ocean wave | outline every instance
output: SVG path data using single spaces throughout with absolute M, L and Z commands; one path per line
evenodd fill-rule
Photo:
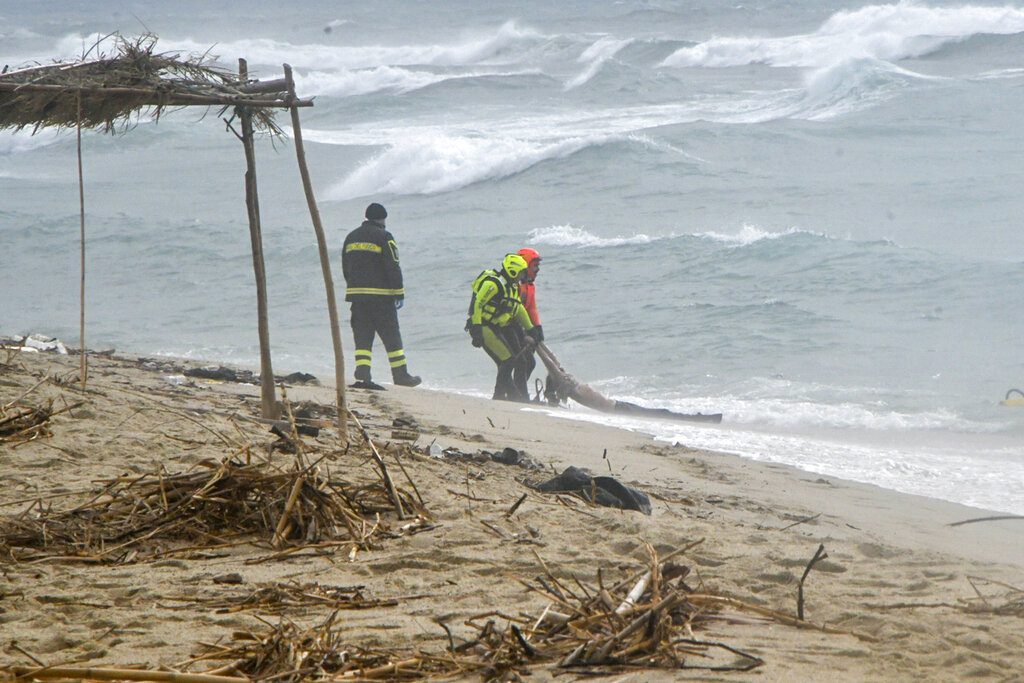
M 288 63 L 297 69 L 356 69 L 383 66 L 407 66 L 416 65 L 453 66 L 470 65 L 498 57 L 518 45 L 544 38 L 541 34 L 529 28 L 521 27 L 514 21 L 508 21 L 499 27 L 481 35 L 466 37 L 457 42 L 419 45 L 398 45 L 336 46 L 324 44 L 293 44 L 276 40 L 259 38 L 220 42 L 211 51 L 211 45 L 190 39 L 161 38 L 158 47 L 161 52 L 178 52 L 191 55 L 244 55 L 251 65 L 271 65 L 277 69 L 283 63 Z M 97 33 L 86 36 L 70 35 L 60 40 L 56 47 L 59 57 L 72 58 L 82 55 L 84 46 L 96 44 L 99 51 L 108 50 L 113 46 L 111 38 Z
M 908 2 L 867 6 L 857 10 L 836 12 L 814 33 L 775 37 L 716 37 L 693 46 L 680 49 L 665 58 L 660 65 L 666 67 L 727 67 L 760 64 L 776 67 L 822 67 L 850 59 L 870 58 L 891 61 L 927 55 L 950 43 L 961 41 L 978 34 L 1008 35 L 1024 32 L 1024 9 L 990 6 L 929 7 Z
M 772 240 L 800 234 L 818 237 L 828 237 L 822 233 L 814 232 L 792 227 L 780 232 L 773 232 L 748 224 L 744 224 L 736 234 L 729 234 L 713 231 L 694 233 L 694 237 L 702 238 L 733 246 L 746 246 L 764 240 Z
M 0 132 L 0 156 L 22 153 L 51 145 L 60 141 L 62 133 L 54 128 L 45 128 L 34 134 L 28 129 L 6 132 Z
M 374 194 L 433 194 L 458 189 L 480 181 L 506 177 L 523 171 L 543 161 L 567 157 L 587 147 L 606 143 L 612 138 L 608 136 L 571 137 L 552 141 L 536 141 L 507 138 L 455 136 L 441 132 L 430 133 L 423 131 L 390 146 L 328 189 L 326 197 L 331 200 L 343 200 Z
M 584 229 L 569 225 L 555 225 L 547 227 L 530 230 L 527 243 L 538 245 L 589 247 L 613 247 L 625 245 L 646 244 L 665 239 L 671 239 L 677 235 L 653 236 L 639 233 L 626 237 L 601 237 L 593 234 Z
M 564 84 L 564 90 L 568 91 L 584 84 L 591 80 L 600 70 L 603 65 L 626 47 L 633 43 L 635 39 L 617 39 L 609 37 L 602 37 L 587 48 L 576 61 L 587 65 L 584 70 Z
M 888 97 L 892 93 L 915 80 L 938 81 L 947 79 L 917 73 L 885 61 L 871 58 L 846 60 L 811 73 L 806 80 L 806 94 L 792 117 L 813 120 L 824 120 L 862 109 Z
M 385 91 L 401 93 L 410 92 L 436 84 L 449 81 L 493 77 L 510 77 L 535 74 L 536 72 L 483 71 L 460 73 L 440 73 L 425 71 L 417 71 L 399 67 L 379 66 L 366 69 L 342 70 L 329 72 L 313 71 L 296 78 L 298 89 L 308 92 L 341 97 L 350 97 Z

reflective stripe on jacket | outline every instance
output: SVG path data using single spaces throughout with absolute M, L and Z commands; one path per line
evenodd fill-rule
M 342 254 L 342 265 L 344 277 L 346 281 L 346 301 L 364 300 L 369 298 L 386 297 L 393 299 L 404 299 L 404 287 L 397 246 L 391 234 L 379 223 L 368 220 L 347 235 Z

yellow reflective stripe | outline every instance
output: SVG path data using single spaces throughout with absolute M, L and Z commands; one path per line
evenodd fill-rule
M 394 296 L 404 296 L 404 288 L 393 289 L 358 287 L 351 287 L 346 289 L 346 295 L 350 295 L 354 294 L 361 295 L 371 295 Z
M 404 349 L 399 349 L 399 350 L 388 352 L 388 358 L 393 359 L 404 355 Z
M 403 366 L 407 364 L 406 358 L 402 358 L 402 359 L 390 362 L 390 367 L 394 368 L 397 367 Z
M 364 251 L 376 253 L 382 253 L 382 246 L 373 243 L 361 242 L 354 242 L 345 246 L 344 252 L 347 253 L 357 251 Z
M 356 367 L 365 366 L 369 367 L 373 365 L 370 359 L 357 358 L 355 363 Z
M 367 350 L 358 349 L 354 351 L 357 358 L 361 357 L 372 358 L 372 350 Z

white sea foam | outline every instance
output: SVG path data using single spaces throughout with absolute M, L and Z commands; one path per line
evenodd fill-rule
M 351 70 L 345 69 L 337 71 L 312 71 L 296 78 L 298 89 L 305 92 L 344 97 L 350 97 L 385 91 L 402 93 L 416 90 L 446 81 L 460 80 L 489 77 L 511 77 L 531 74 L 535 71 L 473 71 L 462 73 L 441 73 L 413 70 L 400 67 L 380 66 L 372 68 Z
M 796 234 L 809 234 L 817 236 L 824 236 L 820 233 L 816 233 L 793 227 L 780 232 L 773 232 L 748 224 L 744 224 L 736 234 L 729 234 L 713 231 L 694 233 L 695 237 L 704 238 L 734 246 L 744 246 L 764 240 L 776 239 Z
M 926 55 L 950 43 L 961 41 L 979 34 L 1009 35 L 1024 32 L 1024 9 L 990 6 L 930 7 L 907 2 L 888 5 L 871 5 L 852 11 L 836 12 L 814 33 L 769 38 L 736 36 L 717 37 L 676 51 L 662 61 L 661 66 L 693 67 L 723 67 L 759 64 L 781 67 L 821 67 L 850 59 L 872 58 L 892 61 Z
M 588 146 L 605 142 L 606 137 L 574 137 L 553 141 L 534 141 L 505 138 L 458 136 L 441 133 L 423 133 L 397 142 L 370 159 L 327 191 L 327 199 L 342 200 L 373 194 L 430 194 L 452 190 L 485 180 L 505 177 L 521 172 L 542 161 L 569 156 Z
M 630 236 L 602 237 L 593 234 L 584 229 L 570 225 L 555 225 L 547 227 L 534 229 L 530 231 L 528 240 L 529 244 L 544 245 L 586 247 L 612 247 L 633 244 L 648 244 L 655 241 L 672 238 L 676 235 L 660 236 L 651 236 L 644 234 L 635 234 Z
M 617 39 L 609 37 L 602 37 L 589 46 L 579 57 L 577 61 L 587 65 L 581 72 L 564 84 L 564 90 L 570 90 L 576 88 L 586 83 L 594 77 L 605 63 L 634 41 L 634 39 Z

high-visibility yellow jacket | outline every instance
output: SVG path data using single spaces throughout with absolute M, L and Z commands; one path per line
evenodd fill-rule
M 520 298 L 518 288 L 515 284 L 509 284 L 497 270 L 491 269 L 482 272 L 474 281 L 472 287 L 473 293 L 469 307 L 467 327 L 484 324 L 505 327 L 514 322 L 518 324 L 525 330 L 531 330 L 534 326 Z

